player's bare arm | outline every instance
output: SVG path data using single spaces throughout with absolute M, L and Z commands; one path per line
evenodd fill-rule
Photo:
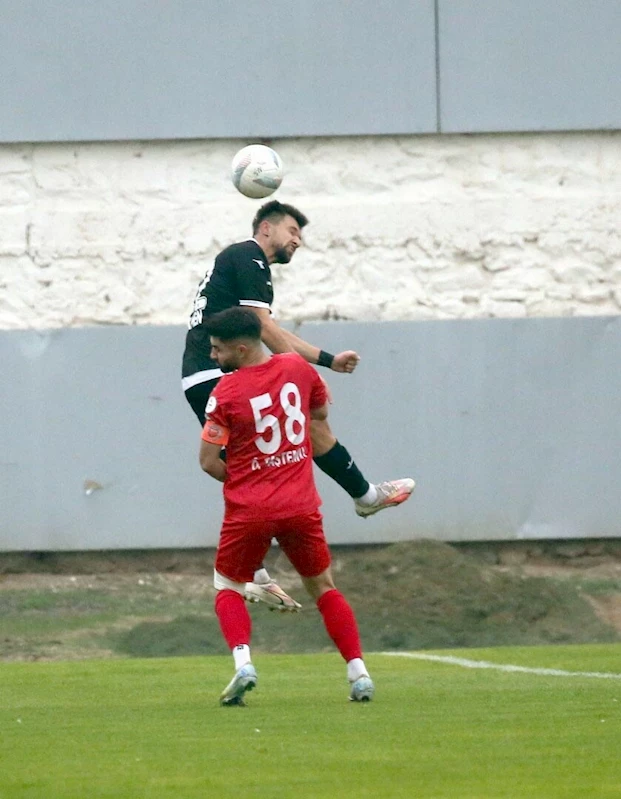
M 253 309 L 260 319 L 262 324 L 262 340 L 273 353 L 296 352 L 302 356 L 305 360 L 312 364 L 318 364 L 321 350 L 292 333 L 280 327 L 272 317 L 268 309 Z M 334 356 L 331 367 L 332 370 L 341 373 L 352 373 L 361 359 L 355 351 L 344 351 Z
M 221 445 L 207 442 L 202 439 L 199 455 L 199 460 L 201 468 L 212 477 L 220 482 L 224 482 L 227 473 L 226 464 L 220 457 L 220 453 L 222 449 Z
M 317 408 L 311 408 L 310 412 L 310 416 L 312 420 L 317 421 L 325 421 L 328 416 L 328 403 L 325 403 L 324 405 Z

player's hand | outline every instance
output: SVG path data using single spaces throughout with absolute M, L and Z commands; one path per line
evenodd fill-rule
M 354 351 L 344 351 L 334 356 L 334 358 L 331 369 L 341 373 L 351 373 L 354 371 L 360 360 L 360 356 Z

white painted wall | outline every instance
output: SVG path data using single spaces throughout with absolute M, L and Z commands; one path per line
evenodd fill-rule
M 289 266 L 276 268 L 276 315 L 282 320 L 352 319 L 356 321 L 615 314 L 621 311 L 621 132 L 275 140 L 288 172 L 277 198 L 297 204 L 311 219 L 304 247 Z M 246 141 L 213 141 L 0 145 L 0 329 L 22 329 L 107 324 L 185 324 L 195 288 L 211 258 L 225 245 L 250 234 L 250 220 L 260 203 L 238 195 L 227 178 L 231 156 Z

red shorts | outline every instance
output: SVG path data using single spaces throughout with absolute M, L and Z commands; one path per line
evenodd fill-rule
M 215 568 L 218 573 L 236 582 L 242 583 L 253 581 L 254 572 L 260 568 L 271 545 L 271 540 L 275 538 L 297 572 L 303 577 L 315 577 L 327 569 L 332 560 L 323 530 L 321 513 L 317 511 L 311 514 L 284 519 L 268 521 L 238 522 L 224 520 L 216 556 Z

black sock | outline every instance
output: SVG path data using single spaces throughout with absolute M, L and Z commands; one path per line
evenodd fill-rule
M 358 498 L 362 496 L 368 491 L 370 486 L 354 462 L 348 451 L 337 441 L 329 451 L 323 455 L 314 457 L 314 461 L 321 470 L 335 481 L 353 498 Z

